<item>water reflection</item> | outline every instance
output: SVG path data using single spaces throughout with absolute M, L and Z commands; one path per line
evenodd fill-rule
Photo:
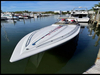
M 96 42 L 95 41 L 95 46 L 98 46 L 100 38 L 100 27 L 96 27 L 96 25 L 89 25 L 88 29 L 90 29 L 88 31 L 90 32 L 89 36 L 92 36 L 92 39 L 95 39 L 96 36 L 98 36 L 98 38 Z
M 82 33 L 83 32 L 86 25 L 87 24 L 81 23 L 79 23 L 81 27 L 81 29 L 80 33 Z
M 24 25 L 25 23 L 25 19 L 23 19 Z
M 33 18 L 33 21 L 35 21 L 35 18 Z
M 30 22 L 31 24 L 31 20 L 30 18 Z
M 4 31 L 4 34 L 2 34 L 5 39 L 9 42 L 9 37 L 8 39 L 7 33 L 5 29 L 4 24 L 0 25 L 2 26 L 2 30 Z
M 96 42 L 95 41 L 95 46 L 98 46 L 99 45 L 100 37 L 100 33 L 99 36 Z
M 82 27 L 88 26 L 88 23 L 79 23 L 81 26 Z
M 25 73 L 27 74 L 27 73 L 42 74 L 50 74 L 55 73 L 62 69 L 62 67 L 64 67 L 73 55 L 76 49 L 79 35 L 77 36 L 71 40 L 63 44 L 52 49 L 48 50 L 44 52 L 42 52 L 30 57 L 26 67 Z
M 92 37 L 94 40 L 96 34 L 98 37 L 97 41 L 95 42 L 95 46 L 98 46 L 99 45 L 100 37 L 100 28 L 98 28 L 96 27 L 94 32 L 94 36 Z
M 94 35 L 93 33 L 92 39 L 95 39 L 95 37 L 97 33 L 98 28 L 97 27 L 93 29 L 94 31 Z
M 14 26 L 17 21 L 18 20 L 4 20 L 6 21 L 1 21 L 1 25 L 4 24 L 14 24 Z

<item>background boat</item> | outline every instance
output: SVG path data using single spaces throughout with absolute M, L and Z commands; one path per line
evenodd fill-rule
M 83 7 L 77 7 L 79 8 L 74 8 L 71 12 L 70 18 L 71 17 L 75 17 L 78 21 L 79 22 L 89 22 L 89 17 L 87 8 Z M 76 9 L 77 9 L 77 10 L 76 11 Z M 85 9 L 85 10 L 84 11 L 84 9 Z M 70 20 L 70 19 L 69 18 L 69 20 Z

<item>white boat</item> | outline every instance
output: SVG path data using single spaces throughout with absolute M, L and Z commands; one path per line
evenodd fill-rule
M 34 18 L 38 18 L 39 16 L 39 14 L 34 14 Z
M 7 20 L 7 17 L 5 17 L 4 18 L 3 13 L 1 13 L 1 20 Z
M 55 23 L 57 24 L 52 24 L 52 25 L 42 28 L 38 30 L 36 30 L 28 34 L 21 39 L 16 46 L 12 55 L 10 59 L 10 62 L 14 62 L 30 56 L 33 55 L 37 54 L 38 53 L 49 49 L 59 45 L 68 41 L 75 37 L 75 36 L 79 34 L 80 28 L 80 26 L 77 22 L 76 24 L 74 23 L 70 24 L 72 23 L 69 24 L 65 23 L 61 24 Z
M 33 12 L 29 13 L 29 15 L 32 19 L 34 17 Z
M 21 16 L 17 16 L 20 18 L 18 19 L 23 19 L 23 17 Z
M 2 13 L 1 17 L 5 17 L 9 20 L 15 19 L 13 20 L 18 20 L 19 18 L 8 12 L 3 14 Z
M 90 17 L 89 19 L 88 15 L 88 11 L 87 8 L 83 7 L 77 7 L 79 8 L 74 8 L 71 12 L 71 16 L 69 17 L 73 17 L 77 19 L 79 23 L 80 22 L 89 22 Z M 78 9 L 79 10 L 76 10 L 74 9 Z M 81 9 L 83 9 L 85 10 L 83 10 Z M 79 9 L 80 9 L 82 10 L 80 10 Z M 70 19 L 69 18 L 69 20 L 70 20 Z

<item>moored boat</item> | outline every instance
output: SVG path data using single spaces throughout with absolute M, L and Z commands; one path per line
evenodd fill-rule
M 70 24 L 66 22 L 67 23 L 57 23 L 56 21 L 56 23 L 46 27 L 42 28 L 38 30 L 36 30 L 28 34 L 21 39 L 16 46 L 10 59 L 10 62 L 14 62 L 25 58 L 38 53 L 49 49 L 57 46 L 70 40 L 79 34 L 80 29 L 80 25 L 77 23 L 73 23 L 71 22 Z
M 12 19 L 16 20 L 20 19 L 19 18 L 10 13 L 5 13 L 1 15 L 1 17 L 6 18 L 8 19 L 6 20 L 14 20 Z
M 71 17 L 77 18 L 78 22 L 84 23 L 85 22 L 89 22 L 89 18 L 90 20 L 89 16 L 88 11 L 86 7 L 78 7 L 74 8 L 71 12 L 70 18 Z M 82 10 L 83 9 L 85 10 Z M 69 20 L 70 20 L 70 19 L 69 18 Z

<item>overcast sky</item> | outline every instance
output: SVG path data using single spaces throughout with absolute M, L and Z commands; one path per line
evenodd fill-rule
M 56 10 L 67 11 L 68 10 L 69 11 L 76 7 L 80 7 L 79 6 L 83 7 L 87 7 L 87 9 L 91 9 L 94 5 L 99 3 L 100 1 L 1 1 L 1 10 L 5 12 L 6 11 L 22 11 L 26 10 L 31 11 L 58 11 Z

